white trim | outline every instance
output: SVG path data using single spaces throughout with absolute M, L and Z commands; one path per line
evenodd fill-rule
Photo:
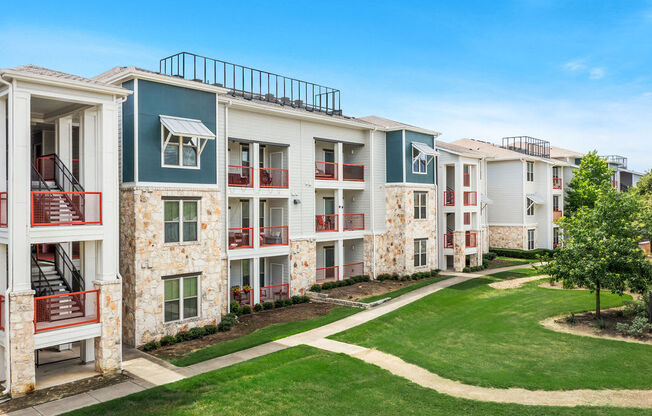
M 401 147 L 402 153 L 401 151 L 402 157 L 402 182 L 406 184 L 406 164 L 405 143 L 405 138 L 406 140 L 405 133 L 405 129 L 403 129 L 402 132 L 402 143 Z
M 134 177 L 134 181 L 138 183 L 139 177 L 139 169 L 138 146 L 138 142 L 139 138 L 138 134 L 139 120 L 139 110 L 138 106 L 139 104 L 138 83 L 138 79 L 134 79 L 134 130 L 133 134 L 134 140 Z
M 120 185 L 120 189 L 133 189 L 137 188 L 160 189 L 178 189 L 182 190 L 187 189 L 209 191 L 215 191 L 221 189 L 219 185 L 215 184 L 182 183 L 164 182 L 151 182 L 144 181 L 140 182 L 125 182 Z
M 186 200 L 182 199 L 167 198 L 162 200 L 163 204 L 163 242 L 165 246 L 183 244 L 181 245 L 196 244 L 200 243 L 201 218 L 200 214 L 201 210 L 201 199 Z M 184 240 L 183 235 L 183 226 L 184 222 L 183 217 L 183 209 L 186 202 L 195 202 L 197 205 L 197 210 L 196 215 L 197 219 L 196 223 L 196 240 Z M 165 221 L 165 204 L 169 202 L 177 202 L 179 209 L 179 219 L 176 221 Z M 178 222 L 178 231 L 179 241 L 171 241 L 169 242 L 165 241 L 165 227 L 166 223 L 171 223 L 173 222 Z
M 201 139 L 198 137 L 180 136 L 174 135 L 169 129 L 167 137 L 165 137 L 165 130 L 167 127 L 161 122 L 161 168 L 169 168 L 193 170 L 201 170 L 201 151 L 203 151 L 203 147 L 200 148 Z M 198 142 L 196 146 L 188 145 L 188 147 L 194 147 L 197 154 L 196 158 L 197 164 L 194 166 L 190 165 L 190 166 L 183 165 L 183 156 L 184 140 L 185 138 L 196 139 Z M 179 142 L 178 159 L 179 165 L 170 165 L 165 163 L 165 150 L 173 136 L 179 138 Z M 205 145 L 207 141 L 205 139 L 204 144 Z
M 166 279 L 162 278 L 168 276 L 161 276 L 160 278 L 163 283 L 162 288 L 163 292 L 162 297 L 162 317 L 164 325 L 173 324 L 195 319 L 201 319 L 202 315 L 201 308 L 201 273 L 184 276 L 176 276 L 178 277 L 171 276 Z M 166 281 L 171 281 L 174 280 L 179 280 L 179 319 L 167 321 L 165 319 L 165 285 Z M 187 278 L 197 278 L 197 292 L 196 296 L 197 300 L 197 315 L 186 318 L 183 313 L 185 309 L 183 291 L 183 281 Z

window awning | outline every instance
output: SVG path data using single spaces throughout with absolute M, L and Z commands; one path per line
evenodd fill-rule
M 480 199 L 481 203 L 488 204 L 493 204 L 493 200 L 492 200 L 487 196 L 483 194 L 480 194 Z
M 541 197 L 535 194 L 526 194 L 527 198 L 531 200 L 533 203 L 538 204 L 544 204 L 545 200 Z
M 427 156 L 433 156 L 433 157 L 438 155 L 438 153 L 435 149 L 424 143 L 417 142 L 413 142 L 411 146 L 423 154 Z
M 184 118 L 162 115 L 160 115 L 160 122 L 169 130 L 171 134 L 176 136 L 193 137 L 208 139 L 215 139 L 215 134 L 210 131 L 200 120 Z

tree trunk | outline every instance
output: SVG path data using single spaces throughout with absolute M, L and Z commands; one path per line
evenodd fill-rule
M 597 285 L 596 286 L 596 318 L 597 320 L 601 319 L 600 308 L 600 288 L 599 284 Z

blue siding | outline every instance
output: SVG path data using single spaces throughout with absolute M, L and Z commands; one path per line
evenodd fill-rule
M 417 142 L 426 144 L 433 148 L 434 148 L 434 136 L 426 134 L 408 131 L 405 132 L 406 137 L 405 144 L 406 170 L 406 182 L 411 183 L 435 184 L 435 161 L 433 160 L 427 165 L 427 174 L 416 174 L 412 173 L 412 143 Z
M 161 167 L 161 127 L 159 115 L 167 115 L 201 120 L 212 132 L 216 133 L 216 94 L 147 81 L 138 80 L 138 145 L 139 181 L 148 182 L 162 182 L 208 184 L 216 184 L 216 140 L 209 140 L 201 156 L 200 169 L 167 168 Z
M 134 182 L 134 97 L 133 94 L 128 96 L 122 107 L 122 178 L 123 182 Z M 134 81 L 130 80 L 122 84 L 123 88 L 133 91 L 134 89 Z
M 399 183 L 403 181 L 402 170 L 402 153 L 401 149 L 402 143 L 402 131 L 386 132 L 386 183 Z

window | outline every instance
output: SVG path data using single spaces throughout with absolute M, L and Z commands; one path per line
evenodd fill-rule
M 526 215 L 530 216 L 534 216 L 535 214 L 535 203 L 530 198 L 526 198 Z
M 552 169 L 552 174 L 553 178 L 559 178 L 559 168 L 558 166 L 554 166 Z
M 424 153 L 413 147 L 412 150 L 412 172 L 416 174 L 427 174 L 427 155 Z
M 469 212 L 465 213 L 464 214 L 464 225 L 470 225 L 471 223 L 471 213 L 467 213 Z
M 198 205 L 199 201 L 195 200 L 164 200 L 164 239 L 165 243 L 186 242 L 198 241 Z
M 559 197 L 558 195 L 554 195 L 553 198 L 553 211 L 560 211 L 559 206 Z
M 534 162 L 532 162 L 528 161 L 527 163 L 526 161 L 527 167 L 527 181 L 529 182 L 533 182 L 534 180 Z
M 427 239 L 414 239 L 414 267 L 422 267 L 427 266 Z
M 414 191 L 414 219 L 427 219 L 427 192 L 418 192 Z
M 199 160 L 198 156 L 199 152 L 199 139 L 195 137 L 185 137 L 172 135 L 164 126 L 162 129 L 164 150 L 163 148 L 163 166 L 170 167 L 199 167 Z
M 560 228 L 556 227 L 554 228 L 553 229 L 553 248 L 557 248 L 559 245 L 559 229 Z
M 529 229 L 528 231 L 527 229 L 528 243 L 528 250 L 533 250 L 535 247 L 535 230 L 533 229 Z
M 188 277 L 164 278 L 164 321 L 169 322 L 192 318 L 198 316 L 198 285 L 199 281 L 198 276 L 190 276 Z

